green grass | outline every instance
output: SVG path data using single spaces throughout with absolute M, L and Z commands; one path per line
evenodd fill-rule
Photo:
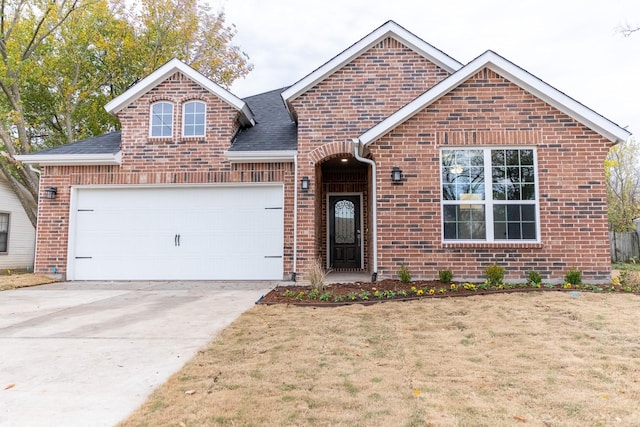
M 613 263 L 612 265 L 612 269 L 617 270 L 636 271 L 640 271 L 640 263 L 636 264 L 634 263 Z

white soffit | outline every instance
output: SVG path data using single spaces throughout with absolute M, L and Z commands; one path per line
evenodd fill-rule
M 631 133 L 531 74 L 492 51 L 487 51 L 453 74 L 372 128 L 360 135 L 359 140 L 363 145 L 367 145 L 375 141 L 454 89 L 476 73 L 486 67 L 535 96 L 615 143 L 626 141 Z
M 122 162 L 122 152 L 120 151 L 116 153 L 86 154 L 47 154 L 40 154 L 21 155 L 15 156 L 16 159 L 24 163 L 45 166 L 68 165 L 120 165 Z
M 293 162 L 297 153 L 295 150 L 281 150 L 277 151 L 226 151 L 225 155 L 230 162 L 235 163 L 266 163 L 289 162 Z
M 255 120 L 251 111 L 245 102 L 178 59 L 175 58 L 170 61 L 137 83 L 122 94 L 105 105 L 105 110 L 112 114 L 115 114 L 130 104 L 161 83 L 176 72 L 180 72 L 239 111 L 243 116 L 245 125 L 255 125 Z
M 382 40 L 392 37 L 418 53 L 435 64 L 451 73 L 461 68 L 462 64 L 447 55 L 392 21 L 389 21 L 348 48 L 338 55 L 281 93 L 282 98 L 287 104 L 328 76 L 333 73 Z

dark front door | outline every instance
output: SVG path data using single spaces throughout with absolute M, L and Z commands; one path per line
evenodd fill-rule
M 361 268 L 361 236 L 360 213 L 360 197 L 356 195 L 348 196 L 330 196 L 329 201 L 329 241 L 330 263 L 331 268 Z

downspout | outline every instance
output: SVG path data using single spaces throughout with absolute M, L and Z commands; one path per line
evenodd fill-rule
M 298 171 L 297 152 L 294 158 L 294 181 L 293 185 L 294 189 L 294 201 L 293 224 L 293 231 L 294 235 L 293 240 L 293 269 L 291 279 L 294 283 L 296 281 L 297 259 L 297 222 L 298 200 Z
M 34 246 L 34 250 L 33 267 L 32 272 L 35 273 L 36 271 L 36 264 L 38 249 L 38 230 L 40 222 L 40 208 L 41 204 L 39 199 L 40 193 L 40 186 L 41 170 L 34 168 L 32 164 L 27 164 L 30 170 L 38 175 L 38 191 L 37 210 L 36 214 L 37 220 L 35 230 L 36 235 Z
M 372 194 L 371 198 L 372 202 L 372 229 L 373 251 L 373 263 L 372 282 L 377 281 L 378 267 L 377 238 L 377 182 L 376 163 L 372 160 L 362 157 L 360 150 L 363 148 L 358 138 L 354 138 L 352 141 L 354 145 L 354 157 L 359 161 L 371 165 L 372 177 Z

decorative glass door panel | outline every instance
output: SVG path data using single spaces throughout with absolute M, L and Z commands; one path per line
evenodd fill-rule
M 351 196 L 330 196 L 329 201 L 329 242 L 330 264 L 331 268 L 361 268 L 361 246 L 360 211 L 360 197 L 356 195 Z

